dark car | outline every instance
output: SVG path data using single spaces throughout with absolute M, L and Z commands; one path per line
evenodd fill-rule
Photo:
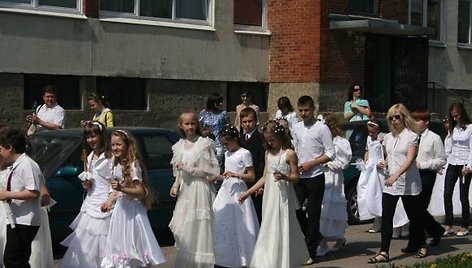
M 358 121 L 356 122 L 347 122 L 341 125 L 346 134 L 345 138 L 349 140 L 352 152 L 352 157 L 351 164 L 343 171 L 345 190 L 345 194 L 347 201 L 347 207 L 348 219 L 350 224 L 360 224 L 359 216 L 357 204 L 357 191 L 356 187 L 361 172 L 352 164 L 358 159 L 364 159 L 366 143 L 368 134 L 367 129 L 367 121 Z M 429 129 L 441 136 L 443 133 L 443 125 L 441 121 L 430 121 Z M 389 132 L 387 123 L 385 119 L 381 119 L 382 128 L 382 132 L 387 133 Z
M 53 245 L 57 245 L 73 231 L 68 227 L 79 212 L 84 196 L 84 192 L 78 176 L 83 170 L 83 164 L 81 160 L 82 142 L 82 129 L 65 129 L 67 130 L 46 131 L 33 135 L 30 140 L 32 148 L 32 158 L 36 160 L 44 173 L 46 180 L 46 184 L 51 196 L 57 203 L 51 209 L 49 213 L 50 226 Z M 158 200 L 148 212 L 149 219 L 154 230 L 168 225 L 175 205 L 175 200 L 169 196 L 169 190 L 174 180 L 170 163 L 172 156 L 171 146 L 180 139 L 178 133 L 172 130 L 155 128 L 127 128 L 135 137 L 144 162 L 153 192 Z M 108 129 L 110 133 L 114 129 Z

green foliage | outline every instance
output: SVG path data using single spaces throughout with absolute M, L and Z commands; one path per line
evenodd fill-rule
M 393 264 L 395 263 L 390 263 L 386 265 L 379 266 L 377 267 L 390 268 L 408 268 L 406 267 L 418 268 L 472 268 L 472 252 L 466 252 L 456 255 L 448 255 L 447 257 L 439 258 L 431 262 L 424 262 L 418 263 L 412 266 L 399 265 Z

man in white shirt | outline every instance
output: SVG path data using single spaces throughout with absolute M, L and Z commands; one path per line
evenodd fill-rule
M 331 133 L 328 127 L 323 123 L 317 120 L 314 115 L 315 109 L 314 100 L 308 96 L 301 96 L 298 101 L 298 111 L 300 118 L 304 121 L 296 123 L 293 127 L 292 131 L 295 147 L 299 162 L 300 181 L 294 186 L 298 200 L 301 205 L 307 200 L 306 214 L 302 209 L 297 210 L 297 217 L 304 233 L 306 242 L 310 257 L 306 264 L 312 264 L 316 256 L 317 247 L 322 238 L 320 231 L 320 221 L 321 207 L 324 193 L 325 185 L 324 169 L 323 164 L 335 158 L 335 151 Z
M 52 85 L 46 85 L 43 90 L 43 98 L 44 104 L 37 107 L 35 113 L 27 116 L 27 121 L 31 123 L 34 127 L 30 127 L 27 134 L 30 135 L 34 134 L 36 132 L 47 130 L 53 130 L 57 129 L 64 128 L 65 124 L 65 112 L 63 108 L 57 103 L 56 98 L 56 88 Z

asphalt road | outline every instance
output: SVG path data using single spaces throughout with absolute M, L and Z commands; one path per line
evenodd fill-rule
M 380 233 L 373 234 L 365 232 L 372 224 L 364 224 L 362 225 L 353 225 L 349 226 L 346 232 L 346 238 L 347 242 L 344 248 L 336 252 L 331 252 L 325 257 L 317 259 L 316 263 L 307 267 L 327 268 L 342 267 L 355 268 L 378 267 L 372 264 L 367 264 L 368 258 L 372 257 L 379 251 L 380 243 Z M 395 264 L 395 267 L 402 265 L 402 267 L 414 265 L 416 263 L 433 261 L 440 257 L 444 257 L 451 254 L 458 254 L 464 252 L 472 252 L 472 234 L 464 237 L 457 237 L 455 236 L 443 238 L 439 246 L 429 249 L 427 258 L 421 259 L 416 259 L 410 254 L 405 254 L 401 252 L 401 248 L 406 247 L 407 239 L 392 239 L 390 254 L 391 264 Z M 167 259 L 167 263 L 156 267 L 169 268 L 174 267 L 175 253 L 175 249 L 172 245 L 168 233 L 163 233 L 159 239 L 162 249 Z M 56 260 L 57 268 L 60 260 Z M 330 247 L 334 244 L 330 242 Z M 458 226 L 454 227 L 457 231 Z

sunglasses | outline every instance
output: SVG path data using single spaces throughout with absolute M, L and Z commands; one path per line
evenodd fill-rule
M 402 115 L 396 115 L 388 117 L 388 118 L 391 122 L 393 119 L 399 120 L 402 119 Z

